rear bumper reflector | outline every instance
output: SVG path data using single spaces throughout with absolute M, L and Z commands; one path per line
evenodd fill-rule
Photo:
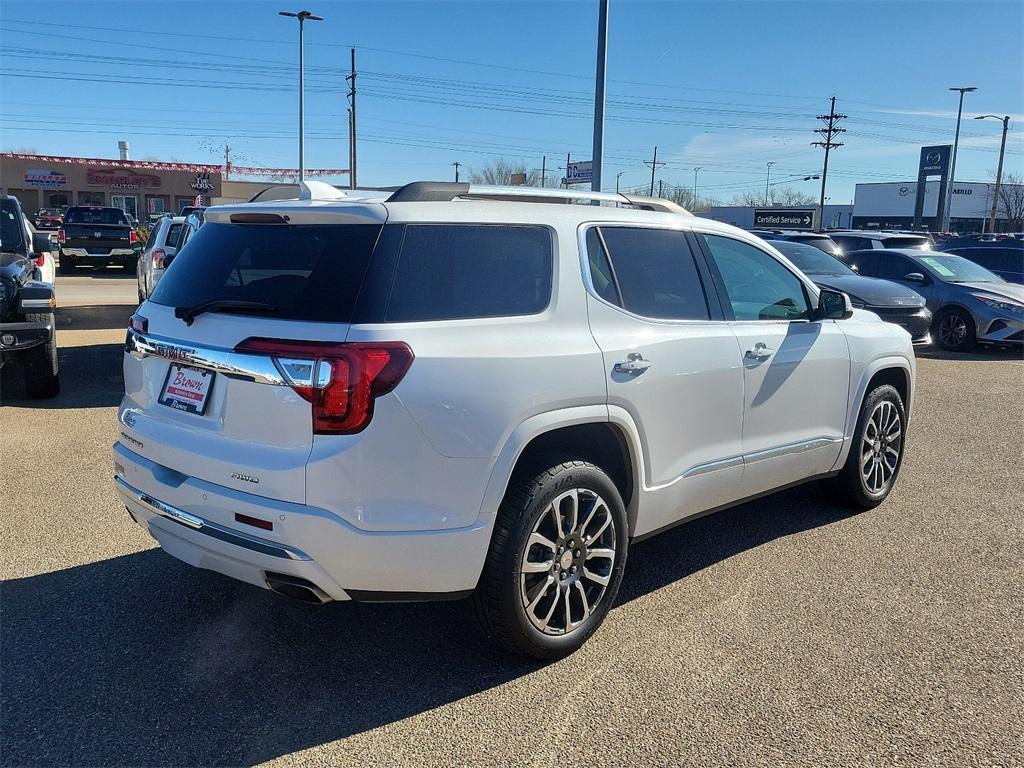
M 267 555 L 280 558 L 301 561 L 308 561 L 312 559 L 302 551 L 227 528 L 162 502 L 133 487 L 117 476 L 115 482 L 120 492 L 131 501 L 140 505 L 150 512 L 163 518 L 215 539 Z

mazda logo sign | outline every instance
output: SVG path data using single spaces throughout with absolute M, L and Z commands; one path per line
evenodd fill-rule
M 926 158 L 926 162 L 930 165 L 935 165 L 939 164 L 942 158 L 942 154 L 938 151 L 932 151 L 927 154 Z

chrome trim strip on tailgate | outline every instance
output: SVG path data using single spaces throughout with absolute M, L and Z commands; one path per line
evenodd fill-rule
M 308 561 L 312 558 L 300 550 L 275 543 L 231 529 L 222 526 L 162 502 L 140 491 L 127 483 L 119 477 L 115 477 L 115 482 L 122 493 L 154 514 L 219 540 L 270 556 L 301 561 Z
M 152 356 L 158 356 L 174 362 L 221 373 L 230 377 L 244 379 L 259 383 L 281 386 L 288 385 L 271 358 L 267 356 L 236 352 L 232 350 L 196 344 L 187 344 L 153 335 L 141 333 L 129 328 L 126 340 L 126 352 L 139 360 Z

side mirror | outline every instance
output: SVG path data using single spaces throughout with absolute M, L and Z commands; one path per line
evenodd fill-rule
M 818 319 L 834 319 L 838 320 L 851 318 L 853 314 L 853 308 L 849 297 L 846 293 L 824 288 L 820 291 L 816 315 Z
M 35 254 L 44 253 L 48 253 L 52 250 L 51 243 L 51 237 L 49 233 L 40 232 L 32 233 L 32 252 Z
M 859 267 L 855 264 L 850 264 L 849 266 L 850 270 L 859 274 Z
M 923 283 L 926 281 L 924 273 L 914 272 L 904 275 L 903 279 L 907 281 L 919 283 Z

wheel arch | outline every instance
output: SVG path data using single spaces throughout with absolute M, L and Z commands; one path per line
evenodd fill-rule
M 558 452 L 574 455 L 598 465 L 609 474 L 622 496 L 629 522 L 630 536 L 635 528 L 638 500 L 642 484 L 643 472 L 635 426 L 631 429 L 610 416 L 606 405 L 572 408 L 533 417 L 520 424 L 507 439 L 494 465 L 479 512 L 479 518 L 491 525 L 501 503 L 518 470 L 538 456 Z

